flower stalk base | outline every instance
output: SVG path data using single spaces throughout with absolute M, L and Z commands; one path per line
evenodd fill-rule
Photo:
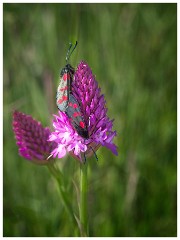
M 80 167 L 80 210 L 79 208 L 80 212 L 81 232 L 81 236 L 88 236 L 88 222 L 87 205 L 87 200 L 88 182 L 87 174 L 88 170 L 88 166 L 87 161 L 85 164 L 81 164 Z

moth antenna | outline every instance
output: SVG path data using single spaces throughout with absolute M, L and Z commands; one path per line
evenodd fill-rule
M 66 55 L 66 62 L 68 62 L 69 58 L 70 48 L 71 50 L 72 44 L 73 43 L 69 43 L 69 45 L 70 45 Z
M 70 46 L 67 52 L 66 57 L 66 62 L 68 63 L 69 60 L 71 55 L 75 49 L 78 43 L 77 40 L 72 50 L 71 49 L 71 53 L 70 50 L 72 46 L 72 43 L 70 43 Z

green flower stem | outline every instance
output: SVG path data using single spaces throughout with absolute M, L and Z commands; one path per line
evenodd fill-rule
M 62 178 L 62 174 L 60 170 L 55 167 L 53 163 L 47 165 L 49 170 L 53 176 L 57 183 L 59 191 L 65 207 L 67 211 L 69 214 L 69 215 L 76 226 L 77 226 L 77 223 L 74 212 L 73 211 L 71 204 L 67 196 L 67 194 L 65 190 L 62 182 L 63 182 Z
M 88 236 L 88 222 L 87 205 L 87 194 L 88 182 L 87 175 L 88 165 L 86 162 L 85 164 L 81 164 L 80 169 L 80 210 L 79 208 L 80 214 L 81 232 L 81 236 Z

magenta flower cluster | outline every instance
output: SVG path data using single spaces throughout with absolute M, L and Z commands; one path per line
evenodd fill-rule
M 75 155 L 80 157 L 80 153 L 83 152 L 87 151 L 87 147 L 83 139 L 78 134 L 71 125 L 69 120 L 65 113 L 59 111 L 59 116 L 55 115 L 54 114 L 55 119 L 53 122 L 53 126 L 55 130 L 55 132 L 52 132 L 49 137 L 49 141 L 55 142 L 57 143 L 57 147 L 51 153 L 54 158 L 57 156 L 60 158 L 64 157 L 66 154 L 66 152 L 71 152 L 72 150 Z
M 90 137 L 87 139 L 82 138 L 73 127 L 66 113 L 59 111 L 59 115 L 54 115 L 53 126 L 55 131 L 50 132 L 49 128 L 43 128 L 41 124 L 33 119 L 32 117 L 16 111 L 14 112 L 13 126 L 14 132 L 16 137 L 20 155 L 30 160 L 43 160 L 47 161 L 50 157 L 56 157 L 61 158 L 65 156 L 67 152 L 80 160 L 82 153 L 89 156 L 101 146 L 107 147 L 117 156 L 117 146 L 112 142 L 117 132 L 112 130 L 113 124 L 113 120 L 108 119 L 107 112 L 106 103 L 96 80 L 88 64 L 82 61 L 78 66 L 75 72 L 72 84 L 72 93 L 80 105 L 81 111 Z
M 50 129 L 48 127 L 44 128 L 41 123 L 35 120 L 29 115 L 16 111 L 13 114 L 13 128 L 17 142 L 16 142 L 19 148 L 19 154 L 23 157 L 29 160 L 31 160 L 41 164 L 47 163 L 47 158 L 50 154 L 52 150 L 56 147 L 56 143 L 47 141 L 49 137 L 50 133 Z

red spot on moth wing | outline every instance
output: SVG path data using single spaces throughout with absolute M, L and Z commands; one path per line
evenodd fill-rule
M 79 126 L 84 129 L 85 127 L 85 123 L 81 121 L 80 120 Z
M 63 76 L 63 80 L 66 81 L 69 79 L 70 79 L 70 74 L 69 73 L 65 73 Z
M 78 108 L 78 105 L 77 104 L 73 104 L 73 108 Z
M 73 112 L 73 117 L 77 117 L 82 115 L 81 114 L 80 112 L 75 112 L 74 114 Z
M 68 90 L 68 86 L 65 87 L 60 89 L 60 91 L 63 91 Z
M 74 103 L 69 102 L 69 106 L 73 108 L 78 108 L 78 105 L 76 104 L 72 104 Z
M 60 105 L 61 103 L 68 100 L 68 97 L 67 96 L 63 96 L 62 98 L 57 101 Z

